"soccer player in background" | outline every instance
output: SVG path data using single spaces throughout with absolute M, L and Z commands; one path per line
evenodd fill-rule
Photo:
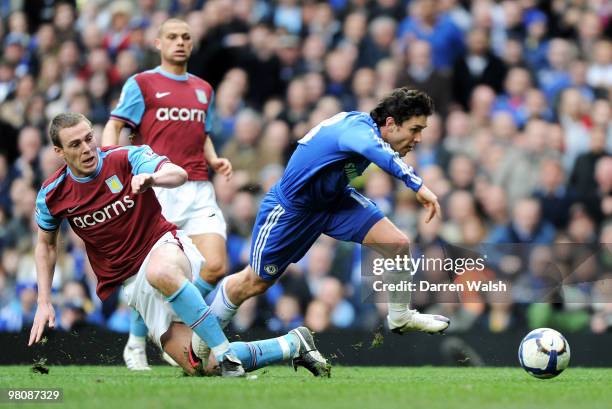
M 429 96 L 418 91 L 401 88 L 382 99 L 370 114 L 362 112 L 342 112 L 322 122 L 311 130 L 301 139 L 286 168 L 283 177 L 267 194 L 262 202 L 256 220 L 251 243 L 250 265 L 241 271 L 222 280 L 211 307 L 223 327 L 231 320 L 240 304 L 249 298 L 264 293 L 279 277 L 290 263 L 299 261 L 322 233 L 340 240 L 363 244 L 387 257 L 409 254 L 409 239 L 377 207 L 374 203 L 348 186 L 351 179 L 358 176 L 372 163 L 401 180 L 416 193 L 416 198 L 428 211 L 427 222 L 440 213 L 440 206 L 436 196 L 424 185 L 422 180 L 401 158 L 419 143 L 428 118 L 433 112 L 433 104 Z M 399 334 L 412 329 L 437 334 L 449 326 L 449 319 L 439 315 L 422 314 L 409 308 L 407 294 L 391 294 L 388 306 L 388 327 Z
M 67 113 L 56 116 L 51 122 L 49 132 L 55 152 L 67 163 L 43 183 L 36 200 L 36 220 L 39 227 L 35 255 L 38 289 L 38 303 L 28 345 L 39 342 L 46 326 L 55 327 L 55 314 L 51 299 L 51 286 L 57 254 L 57 236 L 62 219 L 67 219 L 74 232 L 85 242 L 87 254 L 98 281 L 96 291 L 102 301 L 121 285 L 129 305 L 141 314 L 156 344 L 165 351 L 189 374 L 216 373 L 218 362 L 222 376 L 233 377 L 244 376 L 245 372 L 279 361 L 293 359 L 294 366 L 303 366 L 316 375 L 329 375 L 329 365 L 316 349 L 311 333 L 306 327 L 296 328 L 284 336 L 261 341 L 229 343 L 218 322 L 191 279 L 199 273 L 203 258 L 188 236 L 163 217 L 160 205 L 151 187 L 176 188 L 187 181 L 187 172 L 164 157 L 156 154 L 146 145 L 136 146 L 97 148 L 90 122 L 82 114 Z M 199 354 L 193 346 L 192 331 L 211 348 L 205 354 Z
M 188 234 L 206 261 L 194 283 L 204 297 L 213 290 L 218 281 L 225 275 L 227 266 L 226 237 L 226 222 L 217 204 L 213 185 L 209 182 L 208 166 L 226 177 L 231 177 L 232 167 L 228 160 L 217 156 L 212 140 L 208 135 L 211 128 L 214 111 L 214 91 L 206 81 L 187 73 L 187 63 L 193 48 L 189 24 L 179 19 L 169 19 L 161 25 L 155 44 L 161 55 L 161 66 L 133 76 L 126 81 L 119 101 L 104 129 L 102 140 L 102 146 L 118 145 L 121 131 L 125 126 L 131 128 L 136 135 L 133 142 L 147 144 L 157 153 L 167 156 L 172 162 L 184 168 L 188 174 L 188 182 L 176 189 L 155 188 L 155 192 L 161 204 L 163 216 Z M 124 359 L 129 369 L 136 370 L 149 370 L 145 349 L 147 330 L 141 318 L 133 311 L 130 327 L 130 336 L 124 350 Z

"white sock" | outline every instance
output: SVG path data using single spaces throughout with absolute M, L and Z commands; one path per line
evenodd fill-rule
M 409 310 L 409 305 L 411 296 L 410 292 L 407 293 L 403 292 L 399 293 L 391 292 L 389 294 L 388 313 L 391 320 L 397 322 L 401 322 L 405 320 Z M 394 272 L 389 272 L 385 278 L 392 283 L 398 284 L 403 281 L 412 281 L 412 276 L 411 271 L 392 271 Z
M 137 336 L 131 333 L 130 332 L 127 344 L 129 347 L 133 348 L 137 347 L 138 348 L 145 348 L 146 344 L 146 337 L 144 336 Z
M 226 280 L 230 277 L 225 277 L 218 286 L 218 290 L 213 301 L 210 306 L 212 312 L 217 318 L 221 327 L 221 328 L 225 328 L 229 323 L 237 312 L 238 306 L 234 305 L 229 299 L 227 295 L 225 286 L 226 284 Z

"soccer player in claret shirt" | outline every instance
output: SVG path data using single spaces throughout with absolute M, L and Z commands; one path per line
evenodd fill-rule
M 51 299 L 51 286 L 55 264 L 58 229 L 62 220 L 67 219 L 74 232 L 85 241 L 87 254 L 97 278 L 97 294 L 103 300 L 121 285 L 129 305 L 141 314 L 156 344 L 167 353 L 189 374 L 210 374 L 220 371 L 223 376 L 236 377 L 271 363 L 293 358 L 294 366 L 303 366 L 316 375 L 329 375 L 329 365 L 316 349 L 311 333 L 306 327 L 296 328 L 284 336 L 261 341 L 229 343 L 218 322 L 191 279 L 199 273 L 203 258 L 188 236 L 163 217 L 160 205 L 151 187 L 175 188 L 187 180 L 187 171 L 154 153 L 147 145 L 137 146 L 97 148 L 90 122 L 81 114 L 67 113 L 56 116 L 50 124 L 49 133 L 56 153 L 67 163 L 44 182 L 36 201 L 36 218 L 39 228 L 35 254 L 38 288 L 38 305 L 28 344 L 39 342 L 46 326 L 55 327 L 55 314 Z M 192 339 L 197 338 L 211 349 L 197 352 Z
M 227 266 L 226 237 L 226 223 L 216 201 L 213 185 L 209 182 L 208 165 L 215 171 L 229 178 L 232 172 L 231 163 L 226 159 L 217 157 L 214 146 L 208 134 L 211 129 L 214 112 L 214 95 L 212 87 L 206 81 L 187 73 L 187 65 L 193 46 L 189 25 L 180 19 L 169 19 L 161 25 L 155 44 L 161 55 L 161 65 L 155 69 L 134 75 L 126 81 L 118 104 L 104 129 L 102 141 L 103 146 L 118 145 L 121 129 L 127 126 L 135 131 L 135 143 L 146 143 L 156 152 L 164 155 L 188 172 L 188 182 L 177 189 L 154 188 L 161 205 L 163 216 L 187 233 L 207 261 L 194 283 L 204 297 L 213 290 L 217 282 L 225 275 Z M 123 352 L 127 367 L 134 370 L 149 370 L 145 353 L 146 328 L 141 318 L 133 314 L 129 340 Z
M 274 284 L 290 263 L 299 261 L 322 233 L 340 240 L 360 243 L 387 257 L 409 254 L 409 239 L 377 207 L 374 203 L 348 186 L 350 180 L 359 175 L 372 163 L 399 179 L 415 192 L 417 200 L 428 210 L 427 223 L 441 211 L 437 198 L 423 183 L 422 179 L 401 158 L 419 143 L 428 118 L 433 112 L 433 105 L 429 95 L 401 87 L 382 99 L 371 113 L 359 112 L 342 112 L 322 122 L 311 130 L 301 139 L 286 168 L 283 177 L 266 195 L 259 210 L 252 235 L 250 264 L 240 272 L 224 278 L 210 307 L 223 327 L 231 320 L 240 304 L 249 298 L 263 293 Z M 443 332 L 449 325 L 449 319 L 439 315 L 423 314 L 409 308 L 408 295 L 392 293 L 389 297 L 387 322 L 390 329 L 397 333 L 415 330 L 431 333 Z

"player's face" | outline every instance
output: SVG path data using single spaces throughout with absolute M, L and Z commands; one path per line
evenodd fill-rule
M 417 144 L 421 142 L 422 130 L 426 128 L 427 124 L 427 117 L 423 115 L 424 116 L 415 116 L 405 121 L 400 125 L 396 124 L 393 118 L 388 117 L 386 123 L 386 132 L 383 139 L 389 143 L 393 150 L 399 153 L 402 157 L 411 151 L 415 149 Z
M 78 177 L 85 177 L 94 173 L 98 164 L 97 144 L 90 126 L 87 122 L 83 121 L 73 127 L 61 129 L 59 137 L 62 147 L 60 148 L 56 146 L 54 148 L 56 152 L 67 164 L 74 175 Z
M 171 23 L 167 23 L 159 37 L 155 41 L 157 49 L 160 50 L 162 60 L 177 65 L 186 64 L 191 54 L 193 47 L 193 43 L 190 28 L 186 23 L 178 22 L 173 22 Z

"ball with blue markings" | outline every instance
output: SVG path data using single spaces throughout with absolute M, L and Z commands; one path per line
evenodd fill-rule
M 524 337 L 520 344 L 518 355 L 521 366 L 532 376 L 542 379 L 547 379 L 556 377 L 567 368 L 570 360 L 570 348 L 569 344 L 563 335 L 554 329 L 546 328 L 540 328 L 532 331 Z

